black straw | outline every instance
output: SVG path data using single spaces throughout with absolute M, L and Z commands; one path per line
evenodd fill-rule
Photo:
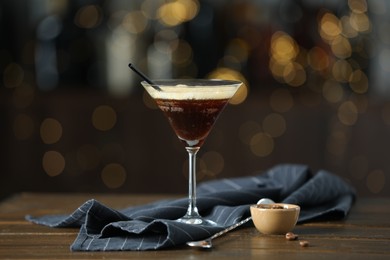
M 135 72 L 148 83 L 154 88 L 159 91 L 161 91 L 161 88 L 154 83 L 144 74 L 135 67 L 134 66 L 132 63 L 128 63 L 130 64 L 128 65 L 130 69 L 131 69 Z

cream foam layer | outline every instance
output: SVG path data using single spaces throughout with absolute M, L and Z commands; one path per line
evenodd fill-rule
M 145 88 L 150 95 L 155 99 L 164 99 L 183 100 L 196 99 L 200 100 L 211 99 L 230 99 L 234 95 L 238 88 L 238 85 L 220 86 L 214 86 L 210 87 L 204 86 L 189 86 L 180 84 L 175 86 L 160 86 L 163 91 L 159 91 L 148 85 L 144 85 Z

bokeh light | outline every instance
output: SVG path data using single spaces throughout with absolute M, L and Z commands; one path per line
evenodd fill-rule
M 353 102 L 349 101 L 346 101 L 339 106 L 338 113 L 338 117 L 341 123 L 345 124 L 343 125 L 351 126 L 355 124 L 358 119 L 358 110 L 356 106 Z
M 322 94 L 325 99 L 330 103 L 337 103 L 343 100 L 344 96 L 344 90 L 341 84 L 333 80 L 327 80 L 324 84 L 322 90 Z
M 111 129 L 115 126 L 117 119 L 117 115 L 115 111 L 111 106 L 105 105 L 100 105 L 94 109 L 92 116 L 92 123 L 95 128 L 102 131 L 107 131 Z
M 77 13 L 76 14 L 75 19 L 74 21 L 76 25 L 82 28 L 89 29 L 96 27 L 101 23 L 102 17 L 102 11 L 99 5 L 88 5 L 79 9 Z
M 316 46 L 311 49 L 310 50 L 308 54 L 308 63 L 314 70 L 319 71 L 323 71 L 327 69 L 328 69 L 330 62 L 330 58 L 328 54 L 325 50 L 321 48 Z
M 211 72 L 208 76 L 208 78 L 213 79 L 214 79 L 237 80 L 243 82 L 243 83 L 239 88 L 235 94 L 230 100 L 229 103 L 235 105 L 237 105 L 243 102 L 244 102 L 248 95 L 249 90 L 247 81 L 243 75 L 239 72 L 228 68 L 225 68 L 221 67 L 223 68 L 218 68 Z
M 271 72 L 275 79 L 282 83 L 285 83 L 291 86 L 296 87 L 303 85 L 307 79 L 306 71 L 304 67 L 301 63 L 297 62 L 296 59 L 299 58 L 300 50 L 299 46 L 296 42 L 291 36 L 286 33 L 282 31 L 276 31 L 272 36 L 270 46 L 270 55 L 269 68 Z
M 336 81 L 343 83 L 348 82 L 351 77 L 352 71 L 353 71 L 352 68 L 351 64 L 345 60 L 339 60 L 335 62 L 332 67 L 332 75 Z
M 293 60 L 295 59 L 295 58 L 298 54 L 299 50 L 297 45 L 295 41 L 292 37 L 285 33 L 280 31 L 273 33 L 273 35 L 271 41 L 271 56 L 277 63 L 282 64 L 287 64 Z
M 48 175 L 52 177 L 59 175 L 64 171 L 65 167 L 65 159 L 61 153 L 57 151 L 48 151 L 44 153 L 42 160 L 42 166 L 47 175 Z
M 61 123 L 57 120 L 53 118 L 46 118 L 41 124 L 40 129 L 40 133 L 43 143 L 48 144 L 53 144 L 59 141 L 62 136 L 62 132 L 63 132 Z
M 143 12 L 139 11 L 134 11 L 127 13 L 124 17 L 122 23 L 122 27 L 127 31 L 134 34 L 138 34 L 143 32 L 147 29 L 148 23 L 148 21 Z
M 329 42 L 340 36 L 340 35 L 342 31 L 340 22 L 338 18 L 333 14 L 329 13 L 325 13 L 321 18 L 319 25 L 319 31 L 321 36 L 325 41 Z
M 338 36 L 333 39 L 330 44 L 331 45 L 331 49 L 334 55 L 339 58 L 341 59 L 345 59 L 350 57 L 352 54 L 352 48 L 350 43 L 347 38 L 346 38 L 342 36 Z
M 271 113 L 264 118 L 262 126 L 263 126 L 263 130 L 272 137 L 278 137 L 284 134 L 286 130 L 286 121 L 283 116 L 277 113 Z
M 364 72 L 360 70 L 356 70 L 350 75 L 349 84 L 351 88 L 355 93 L 362 94 L 366 93 L 368 90 L 369 82 L 368 78 Z
M 273 152 L 275 144 L 274 145 L 274 140 L 269 134 L 261 132 L 259 132 L 252 137 L 250 141 L 250 149 L 252 153 L 256 156 L 261 157 L 265 157 L 269 155 Z
M 103 182 L 107 187 L 111 189 L 115 189 L 120 187 L 125 183 L 127 175 L 125 168 L 121 165 L 117 163 L 110 163 L 104 167 L 101 173 L 101 177 Z
M 382 158 L 371 152 L 372 147 L 385 155 L 387 150 L 377 143 L 374 128 L 379 123 L 378 135 L 385 135 L 390 125 L 390 106 L 387 79 L 390 69 L 390 26 L 387 1 L 347 0 L 336 5 L 304 1 L 275 1 L 271 4 L 260 1 L 240 1 L 222 5 L 213 2 L 193 0 L 180 0 L 108 1 L 83 4 L 63 0 L 47 1 L 35 9 L 24 10 L 29 16 L 27 23 L 16 16 L 0 16 L 17 22 L 10 39 L 4 37 L 4 45 L 0 52 L 0 67 L 4 86 L 2 104 L 6 106 L 2 118 L 9 119 L 11 138 L 5 142 L 5 147 L 17 155 L 15 161 L 20 161 L 18 152 L 46 151 L 41 160 L 34 160 L 39 170 L 52 177 L 65 173 L 77 178 L 94 176 L 110 189 L 126 188 L 126 180 L 132 177 L 126 170 L 128 166 L 127 158 L 133 158 L 133 147 L 139 143 L 123 137 L 122 129 L 129 129 L 128 122 L 118 115 L 128 108 L 128 103 L 119 110 L 116 97 L 137 98 L 147 108 L 158 109 L 154 100 L 139 87 L 140 78 L 127 70 L 127 61 L 133 62 L 151 78 L 214 78 L 236 80 L 244 82 L 230 103 L 245 112 L 240 120 L 232 119 L 234 129 L 228 129 L 234 150 L 243 147 L 245 156 L 236 158 L 244 161 L 260 157 L 268 163 L 296 158 L 284 154 L 284 146 L 305 136 L 305 131 L 297 131 L 297 127 L 321 123 L 319 135 L 318 149 L 327 160 L 312 160 L 314 164 L 332 167 L 342 173 L 346 172 L 353 182 L 362 184 L 369 194 L 380 194 L 386 190 L 387 168 L 380 165 Z M 225 172 L 232 174 L 226 167 L 228 153 L 217 151 L 205 151 L 199 158 L 199 178 L 220 178 Z M 80 116 L 74 117 L 63 107 L 63 99 L 88 88 L 99 91 L 81 106 Z M 213 129 L 212 144 L 222 144 L 225 136 L 222 129 Z M 53 85 L 46 94 L 41 93 L 41 84 Z M 258 164 L 247 163 L 244 170 L 257 170 Z M 175 150 L 182 152 L 182 145 L 173 137 Z M 69 90 L 69 96 L 62 94 Z M 184 171 L 187 178 L 187 164 Z M 261 101 L 261 111 L 257 110 Z M 302 123 L 307 118 L 312 119 Z
M 194 18 L 197 14 L 199 9 L 199 5 L 198 1 L 194 0 L 173 0 L 175 1 L 170 1 L 163 4 L 158 10 L 158 16 L 160 20 L 164 25 L 171 26 L 176 26 L 182 23 L 190 20 Z

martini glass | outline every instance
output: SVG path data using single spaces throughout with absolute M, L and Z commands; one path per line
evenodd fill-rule
M 141 83 L 146 90 L 156 102 L 158 106 L 166 116 L 171 126 L 179 139 L 184 145 L 189 157 L 189 177 L 188 196 L 189 204 L 186 214 L 176 221 L 183 222 L 189 224 L 217 225 L 210 220 L 200 217 L 196 203 L 196 156 L 221 112 L 227 105 L 229 100 L 236 92 L 239 87 L 242 83 L 238 81 L 227 80 L 185 79 L 172 80 L 154 80 L 152 84 L 145 81 Z

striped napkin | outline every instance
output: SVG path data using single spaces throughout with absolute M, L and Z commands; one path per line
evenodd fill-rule
M 37 217 L 26 216 L 27 220 L 35 223 L 57 228 L 74 227 L 80 228 L 79 234 L 71 247 L 71 251 L 108 251 L 131 250 L 154 250 L 182 245 L 189 241 L 199 240 L 208 237 L 225 228 L 236 223 L 249 216 L 249 205 L 254 204 L 261 198 L 266 197 L 278 202 L 298 204 L 301 208 L 299 223 L 315 220 L 328 220 L 344 218 L 348 213 L 355 199 L 355 191 L 352 187 L 339 177 L 323 170 L 313 174 L 306 165 L 277 165 L 262 174 L 254 176 L 215 180 L 202 183 L 198 186 L 197 194 L 198 196 L 197 205 L 201 215 L 216 222 L 219 226 L 211 227 L 196 225 L 191 225 L 174 221 L 186 213 L 188 202 L 187 198 L 159 201 L 145 205 L 118 210 L 110 208 L 93 199 L 86 202 L 70 215 L 49 215 Z

